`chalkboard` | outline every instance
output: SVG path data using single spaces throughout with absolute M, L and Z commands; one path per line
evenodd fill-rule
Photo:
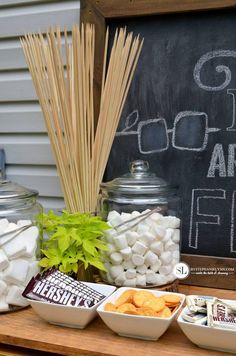
M 182 198 L 182 253 L 236 258 L 236 13 L 231 10 L 215 11 L 161 15 L 146 17 L 114 19 L 108 24 L 112 32 L 117 27 L 123 26 L 144 38 L 144 45 L 132 85 L 130 89 L 110 156 L 105 179 L 110 180 L 127 172 L 130 160 L 141 159 L 149 161 L 151 170 L 174 185 L 179 186 L 179 193 Z

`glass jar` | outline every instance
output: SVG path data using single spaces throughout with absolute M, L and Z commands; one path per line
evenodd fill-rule
M 31 278 L 39 272 L 39 267 L 38 262 L 40 255 L 40 241 L 41 229 L 36 223 L 36 216 L 42 211 L 42 207 L 36 200 L 38 193 L 11 182 L 7 180 L 0 180 L 0 312 L 5 312 L 10 311 L 24 307 L 29 304 L 27 300 L 22 297 L 22 293 Z
M 154 173 L 149 172 L 149 166 L 148 162 L 139 160 L 130 163 L 130 173 L 124 175 L 109 182 L 101 184 L 101 195 L 99 203 L 99 209 L 103 219 L 107 221 L 112 228 L 106 231 L 104 238 L 107 243 L 108 250 L 104 255 L 104 261 L 107 271 L 101 274 L 104 281 L 118 286 L 141 287 L 148 287 L 161 286 L 173 282 L 176 278 L 173 272 L 173 268 L 180 261 L 180 199 L 177 195 L 177 190 L 162 179 L 157 177 Z

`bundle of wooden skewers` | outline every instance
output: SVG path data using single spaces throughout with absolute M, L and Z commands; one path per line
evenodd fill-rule
M 96 130 L 94 123 L 94 99 L 93 95 L 94 85 L 95 37 L 95 30 L 93 25 L 87 24 L 80 27 L 75 25 L 72 30 L 72 40 L 70 44 L 66 30 L 62 37 L 60 29 L 51 30 L 44 36 L 40 34 L 27 34 L 21 41 L 26 59 L 43 113 L 58 171 L 67 210 L 71 212 L 95 212 L 100 184 L 102 180 L 119 121 L 143 43 L 138 37 L 134 37 L 131 33 L 127 35 L 125 29 L 116 30 L 109 58 L 107 61 L 109 35 L 107 30 L 104 55 L 103 75 L 101 87 L 100 110 Z M 65 47 L 65 63 L 64 60 L 63 47 Z

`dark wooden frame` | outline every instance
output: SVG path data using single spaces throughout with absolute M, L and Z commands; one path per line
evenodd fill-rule
M 101 83 L 103 62 L 102 61 L 104 49 L 106 23 L 108 19 L 112 19 L 129 17 L 148 16 L 162 14 L 212 10 L 232 8 L 236 8 L 236 0 L 81 0 L 81 6 L 80 19 L 81 23 L 89 22 L 95 24 L 96 30 L 95 59 L 95 86 L 94 90 L 95 106 L 95 119 L 98 115 Z M 234 273 L 228 276 L 220 275 L 213 276 L 203 275 L 190 275 L 185 283 L 218 288 L 236 289 L 236 259 L 211 257 L 212 256 L 202 256 L 182 254 L 182 259 L 192 267 L 206 267 L 208 266 L 221 268 L 234 267 Z

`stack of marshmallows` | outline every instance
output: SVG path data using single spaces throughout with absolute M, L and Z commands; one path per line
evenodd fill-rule
M 9 233 L 9 240 L 13 235 L 15 230 L 21 227 L 32 224 L 31 220 L 18 220 L 16 224 L 5 219 L 0 219 L 0 312 L 4 312 L 15 308 L 16 307 L 23 307 L 29 304 L 27 300 L 22 295 L 23 290 L 24 292 L 25 287 L 33 276 L 39 272 L 38 262 L 36 259 L 36 255 L 37 241 L 39 234 L 38 228 L 36 226 L 32 226 L 23 231 L 6 243 L 1 243 L 1 234 L 12 231 L 12 235 Z
M 171 282 L 176 278 L 173 273 L 173 269 L 176 263 L 178 263 L 180 258 L 179 246 L 180 236 L 180 219 L 174 216 L 164 216 L 156 212 L 153 213 L 133 227 L 134 222 L 128 222 L 128 220 L 138 217 L 142 214 L 150 212 L 150 209 L 140 213 L 134 210 L 131 214 L 122 212 L 121 214 L 113 210 L 109 214 L 107 219 L 109 225 L 113 228 L 106 231 L 104 238 L 107 244 L 108 250 L 104 255 L 104 261 L 107 272 L 102 275 L 105 280 L 110 283 L 118 286 L 141 287 L 150 285 L 155 286 L 163 285 Z M 117 229 L 114 227 L 126 221 L 126 224 Z

